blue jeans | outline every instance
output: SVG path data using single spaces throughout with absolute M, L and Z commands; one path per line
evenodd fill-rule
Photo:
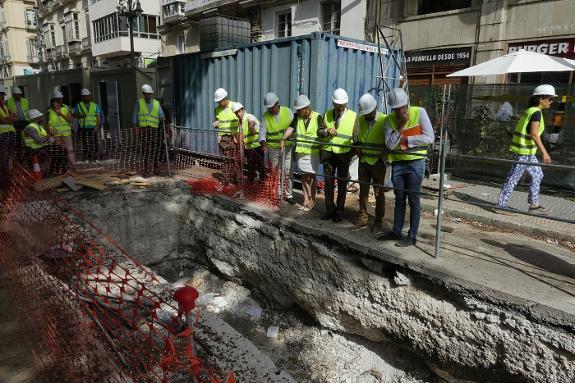
M 395 198 L 395 204 L 393 232 L 400 236 L 402 232 L 404 223 L 406 207 L 406 198 L 408 199 L 410 208 L 410 226 L 408 234 L 408 238 L 415 239 L 417 235 L 421 215 L 420 192 L 425 169 L 425 158 L 411 161 L 400 161 L 392 163 L 392 180 L 394 188 Z
M 1 133 L 0 136 L 0 190 L 6 190 L 10 187 L 11 173 L 11 162 L 13 159 L 16 141 L 16 134 L 13 132 L 9 132 L 5 133 Z

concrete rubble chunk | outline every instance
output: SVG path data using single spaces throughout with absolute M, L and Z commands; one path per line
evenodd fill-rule
M 398 271 L 396 271 L 396 273 L 394 277 L 394 281 L 396 285 L 401 286 L 410 286 L 412 283 L 411 279 L 406 275 Z

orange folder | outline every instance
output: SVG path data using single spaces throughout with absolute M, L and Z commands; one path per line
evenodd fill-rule
M 408 129 L 404 129 L 401 134 L 402 137 L 406 137 L 420 135 L 422 134 L 422 130 L 420 124 L 415 126 Z M 408 146 L 403 144 L 399 144 L 402 150 L 407 150 Z

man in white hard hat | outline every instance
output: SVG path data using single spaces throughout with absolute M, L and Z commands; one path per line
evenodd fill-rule
M 220 154 L 225 157 L 232 158 L 237 157 L 238 149 L 238 126 L 239 122 L 237 117 L 234 113 L 232 109 L 235 103 L 229 99 L 227 90 L 219 87 L 214 93 L 214 101 L 217 105 L 215 109 L 215 119 L 212 125 L 217 131 Z M 239 162 L 234 160 L 227 160 L 222 169 L 225 182 L 236 183 L 239 181 L 240 171 Z
M 385 191 L 383 185 L 385 180 L 386 164 L 386 157 L 384 123 L 386 115 L 377 111 L 377 101 L 371 94 L 367 93 L 360 97 L 357 123 L 354 128 L 354 144 L 361 147 L 358 151 L 359 158 L 358 177 L 360 190 L 359 197 L 359 214 L 354 228 L 360 228 L 368 225 L 368 211 L 370 184 L 373 184 L 374 193 L 376 201 L 375 212 L 375 219 L 371 227 L 371 234 L 376 235 L 381 234 L 383 229 L 382 225 L 385 212 Z
M 280 106 L 278 96 L 272 92 L 268 92 L 264 97 L 264 106 L 267 110 L 264 112 L 263 119 L 260 130 L 260 135 L 259 139 L 261 146 L 263 152 L 267 150 L 269 160 L 273 168 L 278 169 L 282 160 L 282 151 L 280 148 L 280 140 L 283 136 L 287 128 L 289 128 L 294 118 L 294 114 L 289 107 Z M 295 202 L 293 198 L 293 178 L 292 163 L 293 143 L 290 141 L 286 141 L 283 152 L 283 170 L 286 180 L 285 199 L 288 203 L 293 205 Z
M 324 168 L 325 182 L 325 194 L 326 214 L 320 219 L 325 220 L 333 220 L 334 223 L 341 222 L 347 193 L 347 180 L 349 173 L 349 167 L 351 158 L 355 152 L 350 149 L 353 142 L 353 134 L 354 126 L 356 122 L 357 114 L 346 106 L 349 99 L 346 90 L 339 88 L 333 92 L 332 98 L 333 108 L 326 112 L 323 119 L 324 127 L 318 129 L 318 135 L 324 143 L 320 157 Z M 338 190 L 337 203 L 337 207 L 334 202 L 335 186 L 335 177 L 337 177 Z
M 163 124 L 165 116 L 158 100 L 153 97 L 154 90 L 149 84 L 144 84 L 141 89 L 143 97 L 139 99 L 134 108 L 132 119 L 135 133 L 140 139 L 140 144 L 139 151 L 141 158 L 140 171 L 145 175 L 153 174 L 157 173 L 164 140 L 164 129 Z
M 22 130 L 26 127 L 28 123 L 28 119 L 29 103 L 27 99 L 23 97 L 23 93 L 20 87 L 14 86 L 12 89 L 12 97 L 6 101 L 6 105 L 12 114 L 13 113 L 18 117 L 14 124 L 14 127 L 16 131 L 16 155 L 19 159 L 22 150 L 21 139 L 20 139 Z
M 509 150 L 513 155 L 513 160 L 521 162 L 513 165 L 506 178 L 496 205 L 501 208 L 505 208 L 512 192 L 525 172 L 530 175 L 530 183 L 528 196 L 529 212 L 548 213 L 547 209 L 540 205 L 540 187 L 543 177 L 543 172 L 540 166 L 534 165 L 528 165 L 524 163 L 532 163 L 536 164 L 539 162 L 536 155 L 539 149 L 544 163 L 551 163 L 551 158 L 543 144 L 541 136 L 545 129 L 545 123 L 542 113 L 542 109 L 548 109 L 557 95 L 553 86 L 545 84 L 536 87 L 533 92 L 528 105 L 516 126 Z
M 388 103 L 393 111 L 385 120 L 385 129 L 386 145 L 392 152 L 387 156 L 392 165 L 392 179 L 395 196 L 394 221 L 393 230 L 382 237 L 383 240 L 396 240 L 396 247 L 406 247 L 415 245 L 421 214 L 420 196 L 421 184 L 423 180 L 428 146 L 434 142 L 434 132 L 429 118 L 424 108 L 409 105 L 408 95 L 402 88 L 396 88 L 388 92 L 387 99 Z M 409 218 L 410 226 L 407 237 L 403 237 L 402 233 L 406 210 L 406 197 L 409 202 L 410 210 Z
M 294 102 L 294 107 L 297 112 L 297 116 L 293 121 L 291 125 L 285 132 L 280 141 L 280 149 L 284 149 L 286 140 L 295 132 L 295 147 L 296 159 L 301 177 L 303 195 L 304 199 L 300 209 L 306 212 L 311 211 L 315 205 L 315 198 L 317 191 L 317 182 L 316 175 L 319 171 L 319 152 L 320 146 L 317 135 L 318 129 L 323 129 L 323 119 L 320 114 L 312 110 L 310 106 L 311 102 L 307 96 L 302 94 L 297 97 Z
M 76 163 L 72 137 L 72 128 L 71 124 L 72 120 L 72 114 L 69 107 L 63 103 L 63 94 L 59 91 L 55 90 L 51 96 L 50 101 L 50 107 L 47 112 L 47 122 L 46 129 L 49 134 L 54 137 L 55 143 L 64 149 L 66 153 L 68 167 L 73 171 L 76 169 Z
M 16 138 L 16 131 L 14 127 L 17 117 L 14 113 L 11 113 L 5 104 L 5 97 L 6 91 L 4 86 L 0 85 L 0 194 L 0 201 L 9 188 L 11 178 L 12 168 L 15 152 Z
M 239 127 L 243 137 L 244 152 L 247 163 L 247 176 L 249 181 L 251 182 L 255 181 L 256 171 L 258 172 L 258 179 L 261 180 L 265 179 L 264 154 L 260 149 L 259 135 L 260 131 L 260 123 L 254 115 L 246 112 L 244 107 L 241 103 L 237 102 L 233 104 L 232 109 L 239 121 Z
M 50 145 L 54 142 L 54 138 L 47 132 L 43 125 L 43 114 L 36 109 L 30 109 L 27 117 L 29 121 L 28 125 L 23 130 L 21 134 L 24 150 L 23 158 L 30 166 L 32 169 L 32 156 L 36 156 L 39 162 L 51 161 L 50 173 L 54 172 L 52 164 L 55 163 L 58 158 L 54 158 L 54 162 L 52 160 L 52 156 L 49 151 Z M 63 152 L 59 157 L 63 158 Z
M 97 160 L 98 146 L 98 130 L 103 120 L 103 114 L 102 110 L 98 104 L 94 102 L 90 90 L 84 87 L 81 91 L 82 102 L 81 100 L 75 108 L 74 115 L 78 120 L 78 131 L 83 153 L 83 160 L 92 162 Z

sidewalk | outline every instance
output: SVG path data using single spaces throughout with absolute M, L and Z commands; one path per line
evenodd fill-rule
M 464 187 L 455 189 L 444 201 L 444 214 L 449 218 L 458 218 L 528 235 L 546 238 L 559 241 L 568 241 L 575 244 L 575 224 L 551 220 L 544 215 L 529 215 L 517 213 L 510 215 L 499 214 L 482 207 L 470 204 L 477 203 L 495 205 L 499 194 L 500 188 L 479 184 L 475 184 L 466 179 L 462 182 L 449 180 L 449 183 L 464 183 Z M 575 220 L 575 202 L 563 198 L 545 195 L 541 195 L 541 205 L 550 210 L 547 216 L 571 220 Z M 527 197 L 528 193 L 518 188 L 511 196 L 507 207 L 523 212 L 528 211 Z M 437 208 L 437 198 L 425 197 L 421 199 L 423 211 L 434 213 Z M 393 200 L 393 192 L 385 194 Z

